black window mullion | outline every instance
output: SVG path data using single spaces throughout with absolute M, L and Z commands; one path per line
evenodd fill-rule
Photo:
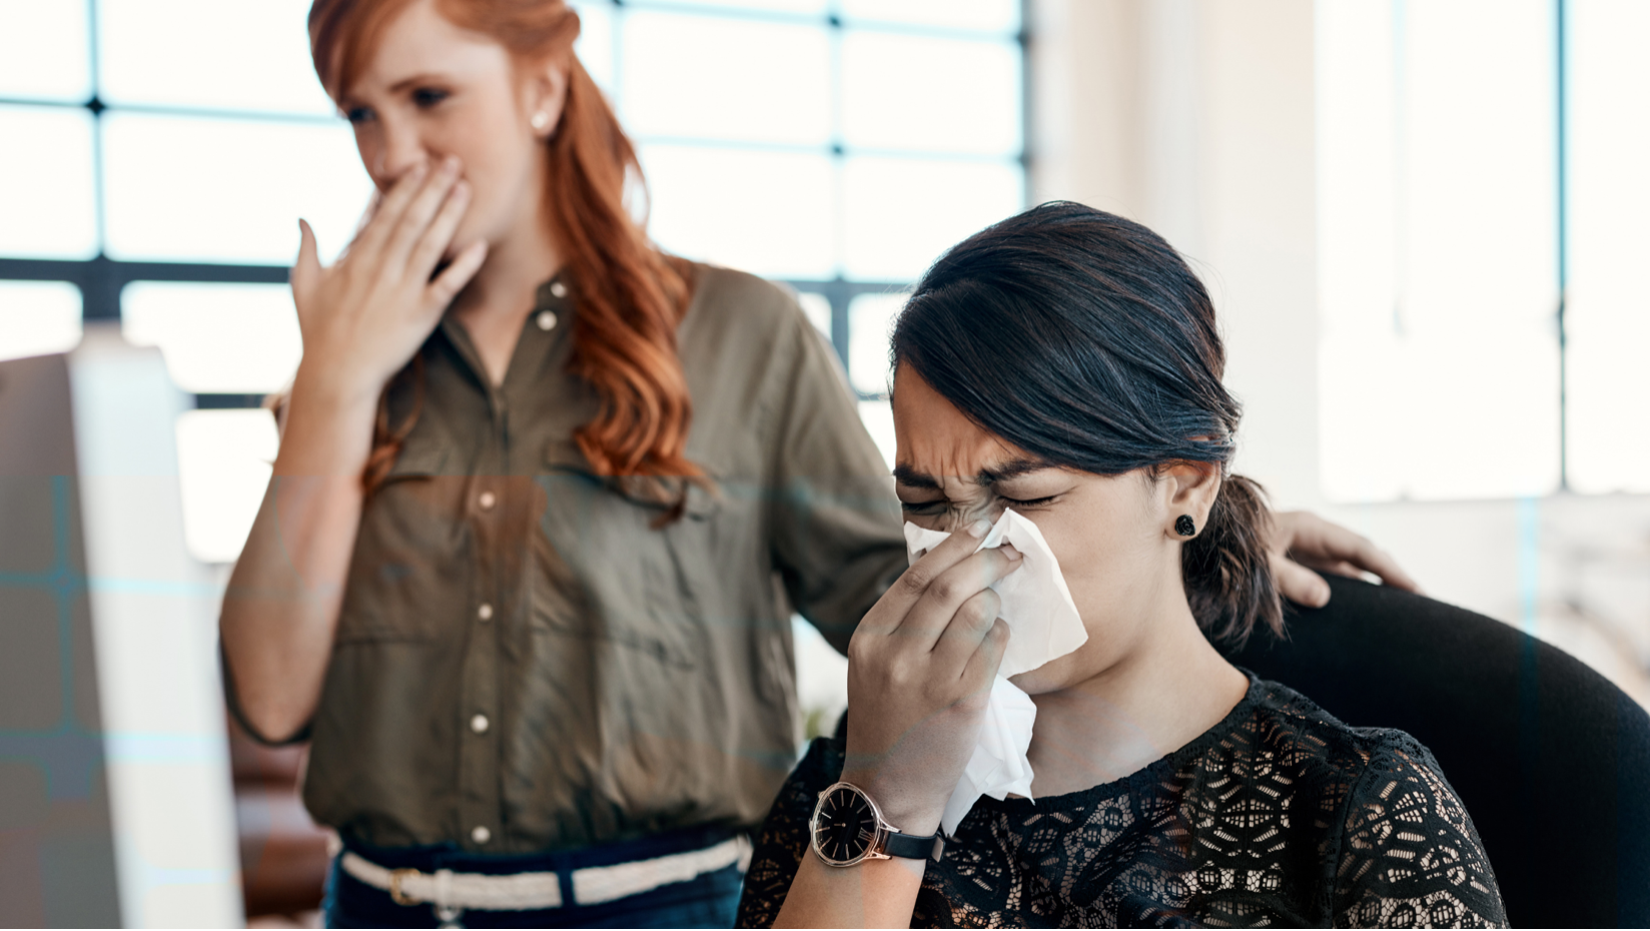
M 81 290 L 83 298 L 83 318 L 89 320 L 120 320 L 120 294 L 127 283 L 140 280 L 177 282 L 282 284 L 288 281 L 288 268 L 283 266 L 117 261 L 101 255 L 89 261 L 0 258 L 0 280 L 66 281 L 74 284 Z
M 0 258 L 0 280 L 64 281 L 76 285 L 82 293 L 83 318 L 88 321 L 120 320 L 120 293 L 129 282 L 144 281 L 258 284 L 285 284 L 289 273 L 287 266 L 186 262 L 148 262 L 113 260 L 104 253 L 106 224 L 102 135 L 101 67 L 98 0 L 85 0 L 88 10 L 87 36 L 92 94 L 83 105 L 94 120 L 93 146 L 95 226 L 99 255 L 88 260 Z M 848 280 L 839 274 L 833 279 L 788 282 L 799 290 L 822 294 L 830 305 L 830 339 L 845 368 L 850 364 L 851 319 L 849 311 L 852 300 L 860 294 L 896 292 L 909 286 L 907 282 L 872 282 Z M 197 395 L 200 407 L 242 407 L 257 404 L 261 395 Z M 614 8 L 615 83 L 622 73 L 622 35 L 624 7 L 622 0 L 609 0 Z M 840 131 L 840 112 L 834 112 L 830 155 L 840 168 L 847 155 Z M 824 23 L 839 43 L 844 27 L 838 3 L 830 3 Z M 1022 100 L 1022 143 L 1019 162 L 1029 169 L 1026 142 L 1029 137 L 1029 101 Z M 1022 69 L 1028 70 L 1025 0 L 1020 0 L 1021 27 L 1017 38 L 1022 51 Z M 840 109 L 840 61 L 833 60 L 833 111 Z M 273 114 L 201 112 L 203 117 L 263 119 Z M 763 19 L 768 17 L 741 15 L 740 11 L 707 10 L 704 15 Z M 1029 93 L 1029 75 L 1022 75 L 1022 96 Z M 915 28 L 911 33 L 945 32 Z M 308 123 L 312 117 L 291 117 Z M 1027 194 L 1029 199 L 1029 173 L 1027 169 Z

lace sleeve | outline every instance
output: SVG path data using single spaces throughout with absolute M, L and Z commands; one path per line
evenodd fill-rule
M 1508 924 L 1492 868 L 1471 819 L 1428 750 L 1406 739 L 1376 751 L 1348 798 L 1335 880 L 1335 925 L 1345 927 L 1504 927 Z
M 842 768 L 841 752 L 826 738 L 817 738 L 784 784 L 757 836 L 744 885 L 735 925 L 740 928 L 772 928 L 786 897 L 791 883 L 809 846 L 809 825 L 818 792 L 835 781 Z

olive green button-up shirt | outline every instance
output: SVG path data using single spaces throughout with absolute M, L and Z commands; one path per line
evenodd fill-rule
M 654 530 L 664 506 L 593 475 L 571 436 L 597 409 L 593 391 L 565 371 L 577 308 L 560 280 L 543 286 L 501 386 L 492 386 L 464 329 L 449 319 L 424 344 L 422 409 L 389 476 L 366 502 L 322 698 L 314 720 L 304 800 L 315 819 L 379 847 L 455 842 L 475 852 L 525 852 L 583 847 L 706 822 L 758 824 L 793 763 L 798 742 L 790 614 L 797 610 L 842 650 L 857 622 L 906 565 L 897 506 L 884 462 L 864 429 L 836 359 L 786 291 L 750 275 L 700 265 L 693 302 L 679 329 L 679 350 L 695 408 L 686 454 L 713 478 L 714 488 L 690 486 L 682 519 Z M 406 378 L 391 388 L 391 411 L 410 411 L 418 387 Z

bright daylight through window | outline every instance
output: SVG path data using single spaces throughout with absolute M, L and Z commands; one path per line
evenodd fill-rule
M 0 138 L 29 138 L 29 146 L 0 146 L 0 358 L 61 351 L 78 343 L 84 319 L 119 320 L 129 340 L 161 347 L 174 380 L 201 403 L 177 427 L 187 540 L 197 557 L 219 563 L 236 558 L 267 480 L 275 441 L 273 422 L 254 404 L 289 380 L 302 352 L 284 272 L 296 250 L 299 215 L 316 227 L 326 260 L 346 246 L 371 191 L 350 134 L 313 76 L 304 24 L 310 0 L 60 0 L 0 0 Z M 579 54 L 636 141 L 651 188 L 651 232 L 668 250 L 792 283 L 811 319 L 843 356 L 872 434 L 891 454 L 892 428 L 887 406 L 886 330 L 903 289 L 950 243 L 1025 206 L 1021 13 L 1019 0 L 582 0 Z
M 1650 301 L 1642 287 L 1644 256 L 1650 255 L 1650 173 L 1650 65 L 1639 47 L 1650 30 L 1650 4 L 1632 0 L 1319 0 L 1317 22 L 1322 474 L 1327 495 L 1342 502 L 1536 496 L 1562 489 L 1592 493 L 1650 490 L 1650 437 L 1642 418 L 1647 375 L 1639 357 L 1650 331 Z M 1471 469 L 1436 468 L 1438 462 L 1472 463 Z

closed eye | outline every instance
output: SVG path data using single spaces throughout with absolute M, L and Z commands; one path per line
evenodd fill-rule
M 919 515 L 931 515 L 941 513 L 950 505 L 944 500 L 925 502 L 901 502 L 902 511 L 908 514 Z M 1033 499 L 1020 499 L 999 495 L 999 499 L 1009 506 L 1018 509 L 1032 509 L 1049 505 L 1057 501 L 1062 496 L 1057 494 Z
M 1033 508 L 1050 504 L 1060 497 L 1060 495 L 1053 495 L 1031 499 L 1018 499 L 1005 496 L 998 496 L 1004 501 L 1010 505 L 1019 508 Z
M 422 109 L 428 109 L 437 105 L 446 100 L 451 95 L 447 91 L 435 88 L 419 88 L 412 93 L 411 97 L 415 105 Z

